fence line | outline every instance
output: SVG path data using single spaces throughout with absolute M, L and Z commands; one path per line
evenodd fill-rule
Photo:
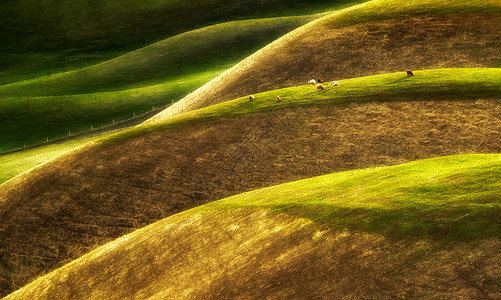
M 173 104 L 163 105 L 165 106 L 155 107 L 154 105 L 153 109 L 147 111 L 141 114 L 136 115 L 136 112 L 133 113 L 133 117 L 118 121 L 112 120 L 112 123 L 99 127 L 94 128 L 91 124 L 91 130 L 88 130 L 76 133 L 71 134 L 71 131 L 68 131 L 68 135 L 53 139 L 49 141 L 49 137 L 46 137 L 46 142 L 38 143 L 26 146 L 26 143 L 24 143 L 23 147 L 12 149 L 6 151 L 0 150 L 0 156 L 8 155 L 9 154 L 23 151 L 37 148 L 50 145 L 57 144 L 61 142 L 70 140 L 75 139 L 79 137 L 90 136 L 96 135 L 107 131 L 113 129 L 121 129 L 137 125 L 148 118 L 170 106 Z

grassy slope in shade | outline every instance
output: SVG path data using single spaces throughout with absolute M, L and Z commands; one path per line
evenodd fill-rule
M 284 34 L 320 16 L 303 16 L 301 17 L 291 17 L 260 19 L 230 22 L 206 27 L 180 34 L 126 54 L 111 60 L 80 70 L 52 75 L 6 85 L 0 86 L 0 95 L 9 96 L 37 96 L 83 94 L 140 87 L 153 84 L 163 83 L 169 80 L 179 80 L 184 77 L 214 69 L 221 69 L 221 66 L 230 66 Z
M 8 85 L 0 86 L 0 108 L 0 149 L 7 150 L 37 143 L 66 135 L 70 131 L 74 133 L 89 130 L 92 126 L 97 127 L 109 124 L 114 121 L 130 118 L 133 113 L 138 114 L 149 110 L 154 106 L 158 108 L 177 100 L 206 83 L 238 61 L 270 41 L 315 17 L 292 17 L 234 22 L 212 26 L 176 36 L 104 63 L 80 71 L 70 72 Z M 25 97 L 39 94 L 69 94 L 62 96 Z M 120 88 L 130 88 L 122 91 L 93 93 L 97 90 L 115 90 Z M 81 95 L 69 95 L 75 93 Z
M 51 298 L 68 297 L 84 299 L 95 298 L 147 297 L 164 298 L 262 296 L 330 296 L 392 298 L 403 295 L 418 297 L 496 297 L 501 295 L 497 282 L 501 278 L 499 262 L 499 238 L 501 234 L 501 205 L 499 197 L 501 189 L 501 155 L 463 155 L 424 160 L 391 167 L 358 170 L 317 177 L 254 191 L 207 204 L 167 218 L 101 247 L 13 293 L 6 299 L 26 299 L 34 296 Z M 465 281 L 460 272 L 468 272 L 469 280 Z M 268 284 L 277 280 L 280 284 Z
M 112 124 L 113 120 L 117 121 L 129 118 L 134 114 L 138 115 L 152 109 L 167 105 L 185 95 L 190 91 L 200 86 L 224 70 L 224 69 L 203 72 L 165 83 L 146 87 L 113 92 L 106 92 L 89 94 L 47 97 L 21 97 L 9 98 L 0 100 L 0 146 L 4 151 L 14 148 L 22 147 L 24 143 L 30 145 L 45 142 L 47 136 L 51 140 L 68 134 L 68 130 L 75 133 L 91 130 L 91 125 L 95 128 L 106 125 Z
M 62 70 L 67 71 L 108 59 L 180 33 L 225 21 L 255 18 L 303 15 L 326 11 L 352 4 L 351 0 L 331 1 L 321 1 L 313 5 L 303 0 L 294 1 L 274 0 L 259 1 L 237 0 L 226 1 L 223 6 L 218 0 L 202 1 L 177 1 L 161 0 L 157 1 L 109 0 L 99 2 L 84 0 L 71 1 L 53 0 L 34 1 L 30 0 L 18 1 L 7 0 L 0 3 L 0 40 L 5 41 L 0 46 L 0 85 L 3 81 L 11 82 L 36 76 L 56 73 Z
M 370 76 L 343 80 L 339 81 L 339 86 L 331 87 L 329 82 L 324 84 L 326 90 L 318 91 L 314 86 L 308 85 L 280 89 L 254 95 L 256 100 L 251 102 L 245 97 L 189 112 L 167 119 L 142 125 L 116 134 L 111 135 L 103 140 L 120 140 L 158 130 L 209 120 L 213 120 L 236 117 L 251 113 L 271 111 L 285 106 L 304 105 L 314 105 L 332 103 L 343 105 L 352 102 L 415 100 L 437 99 L 458 100 L 464 100 L 484 98 L 498 99 L 501 94 L 501 68 L 496 68 L 443 69 L 415 71 L 412 77 L 407 76 L 405 72 Z M 280 96 L 282 101 L 276 102 L 276 96 Z
M 283 86 L 283 82 L 298 84 L 298 76 L 303 80 L 310 76 L 321 76 L 330 73 L 336 73 L 336 78 L 359 77 L 384 72 L 392 72 L 398 69 L 406 70 L 409 66 L 418 69 L 445 67 L 500 67 L 499 48 L 494 48 L 500 43 L 494 41 L 487 44 L 494 47 L 483 54 L 485 46 L 479 47 L 477 42 L 472 42 L 482 30 L 476 29 L 466 30 L 460 26 L 457 15 L 497 17 L 501 11 L 501 1 L 471 1 L 459 0 L 427 1 L 375 0 L 335 12 L 301 27 L 279 39 L 246 59 L 215 79 L 154 118 L 155 120 L 191 110 L 215 104 L 215 99 L 227 100 L 239 96 L 243 93 L 254 93 Z M 408 32 L 398 27 L 390 29 L 384 27 L 384 21 L 398 22 L 399 20 L 438 17 L 456 17 L 450 27 L 452 31 L 448 32 L 446 27 L 438 25 L 447 24 L 451 20 L 443 20 L 437 23 L 438 32 L 425 26 L 430 20 L 424 22 Z M 347 39 L 343 35 L 358 34 L 357 30 L 345 33 L 341 29 L 351 26 L 365 24 L 370 22 L 381 22 L 359 30 L 365 31 L 365 35 L 357 36 L 348 43 L 341 45 L 341 56 L 346 52 L 353 54 L 353 57 L 345 57 L 340 61 L 336 61 L 337 49 L 331 49 L 337 40 Z M 446 51 L 454 54 L 449 56 L 427 49 L 438 43 L 458 43 Z M 385 40 L 395 44 L 391 47 L 383 43 L 372 49 L 365 49 L 374 43 L 371 39 Z M 420 56 L 425 53 L 435 56 L 439 59 L 430 64 Z M 361 71 L 358 62 L 352 61 L 359 56 L 363 56 Z M 411 35 L 416 40 L 404 41 L 404 34 Z M 395 57 L 388 53 L 398 49 L 397 53 L 404 57 Z M 260 78 L 261 82 L 246 81 L 247 78 Z M 430 35 L 431 30 L 433 39 L 428 41 L 422 37 Z M 306 45 L 313 45 L 317 49 L 323 49 L 320 53 Z M 376 28 L 383 30 L 384 35 L 378 36 Z M 317 40 L 327 39 L 325 43 L 316 44 Z M 387 59 L 386 66 L 379 61 L 382 58 Z M 476 60 L 479 56 L 486 56 L 484 61 Z M 409 43 L 414 44 L 408 49 L 404 49 Z M 295 51 L 288 57 L 291 48 Z M 361 73 L 355 76 L 349 72 Z M 276 72 L 282 75 L 277 79 Z M 355 65 L 346 64 L 346 60 Z M 281 61 L 279 57 L 287 57 Z M 397 61 L 398 68 L 393 65 Z M 464 66 L 465 60 L 470 62 Z M 495 31 L 488 34 L 495 35 Z M 317 36 L 318 31 L 323 33 Z M 449 35 L 453 37 L 448 41 Z

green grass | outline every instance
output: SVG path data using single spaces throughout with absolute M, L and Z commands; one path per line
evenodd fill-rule
M 462 240 L 501 236 L 501 154 L 491 155 L 463 155 L 429 159 L 396 166 L 352 171 L 317 177 L 250 192 L 218 201 L 196 209 L 218 208 L 233 209 L 247 207 L 260 209 L 266 208 L 276 213 L 285 213 L 310 220 L 333 229 L 384 235 L 389 238 L 424 238 Z
M 99 138 L 99 136 L 95 136 L 95 137 L 73 140 L 66 142 L 25 151 L 8 154 L 0 157 L 0 184 L 1 184 L 16 176 L 33 168 L 52 159 L 62 155 L 86 143 Z
M 110 91 L 127 89 L 162 83 L 171 80 L 176 80 L 215 68 L 219 69 L 223 66 L 231 66 L 284 34 L 318 17 L 310 16 L 258 19 L 225 23 L 207 27 L 184 33 L 161 41 L 105 62 L 78 70 L 45 76 L 30 80 L 0 86 L 0 96 L 37 96 L 83 94 L 105 91 Z
M 197 123 L 226 118 L 234 118 L 253 113 L 269 113 L 275 110 L 287 107 L 317 105 L 345 105 L 352 102 L 385 101 L 401 101 L 435 99 L 463 100 L 485 98 L 498 98 L 501 94 L 501 69 L 439 69 L 415 71 L 415 77 L 407 77 L 405 72 L 364 77 L 339 81 L 339 87 L 332 88 L 325 83 L 326 90 L 318 93 L 314 87 L 307 85 L 271 91 L 255 95 L 256 100 L 251 102 L 245 97 L 187 113 L 158 123 L 147 124 L 103 137 L 96 142 L 104 143 L 124 140 L 153 131 L 163 130 Z M 136 107 L 140 111 L 140 105 L 147 107 L 158 104 L 171 95 L 182 92 L 184 86 L 201 84 L 208 79 L 196 76 L 191 80 L 176 82 L 176 85 L 160 85 L 115 93 L 102 93 L 78 96 L 47 98 L 21 98 L 16 101 L 24 101 L 24 106 L 19 102 L 20 111 L 7 111 L 8 116 L 4 118 L 0 113 L 0 124 L 14 134 L 2 138 L 13 140 L 22 134 L 30 133 L 36 142 L 44 142 L 46 137 L 38 137 L 37 124 L 42 125 L 47 132 L 51 132 L 50 139 L 67 134 L 52 117 L 42 118 L 43 114 L 50 116 L 54 113 L 43 110 L 56 107 L 62 122 L 72 121 L 73 133 L 90 130 L 90 124 L 79 125 L 90 119 L 95 126 L 109 124 L 115 112 L 122 111 L 126 115 L 131 107 Z M 26 164 L 25 160 L 33 153 L 39 157 L 46 155 L 52 157 L 72 147 L 72 144 L 63 144 L 54 148 L 43 148 L 21 153 L 11 154 L 0 158 L 0 183 L 26 170 L 43 161 L 34 158 L 33 163 Z M 15 114 L 20 114 L 20 126 L 16 127 L 11 123 L 2 121 Z M 57 106 L 46 104 L 55 99 L 59 102 Z M 281 95 L 282 102 L 276 102 L 276 95 Z M 22 146 L 22 139 L 15 146 Z M 132 99 L 130 103 L 122 99 Z M 171 89 L 175 86 L 181 90 Z M 210 72 L 206 76 L 213 76 Z M 32 113 L 36 111 L 45 113 Z
M 370 76 L 339 81 L 339 86 L 331 88 L 329 83 L 325 83 L 326 90 L 318 92 L 314 86 L 308 85 L 286 88 L 255 94 L 255 101 L 250 102 L 248 98 L 244 97 L 186 113 L 158 122 L 149 123 L 104 138 L 101 142 L 109 142 L 118 141 L 145 134 L 152 131 L 162 130 L 213 120 L 228 118 L 233 118 L 252 113 L 264 113 L 287 107 L 330 104 L 343 105 L 354 102 L 389 101 L 434 100 L 444 99 L 456 101 L 486 98 L 500 99 L 501 91 L 501 68 L 472 68 L 470 69 L 439 69 L 414 71 L 415 76 L 409 77 L 403 72 Z M 281 102 L 276 102 L 276 96 L 281 96 Z
M 3 151 L 42 142 L 47 138 L 52 139 L 67 135 L 69 131 L 74 133 L 89 130 L 92 126 L 97 127 L 150 110 L 153 106 L 158 107 L 166 105 L 183 97 L 212 79 L 240 60 L 279 36 L 307 22 L 316 16 L 280 18 L 234 22 L 212 26 L 176 36 L 103 63 L 76 71 L 61 73 L 16 83 L 0 86 L 0 147 Z
M 152 109 L 166 105 L 181 98 L 191 91 L 197 88 L 224 71 L 224 69 L 213 69 L 162 84 L 140 88 L 114 92 L 106 92 L 89 94 L 47 97 L 17 97 L 0 100 L 0 148 L 4 151 L 21 147 L 45 142 L 46 138 L 55 139 L 67 135 L 69 131 L 73 134 L 91 130 L 91 125 L 95 128 L 106 125 L 112 124 L 113 120 L 118 121 L 133 117 L 133 113 L 138 115 Z
M 87 0 L 64 1 L 60 0 L 24 1 L 3 1 L 0 5 L 0 58 L 0 82 L 31 78 L 31 76 L 55 72 L 62 69 L 71 70 L 76 67 L 109 59 L 111 54 L 117 56 L 178 34 L 211 25 L 228 21 L 272 17 L 307 15 L 343 7 L 358 1 L 348 0 L 330 1 L 326 0 L 318 1 L 313 6 L 306 0 L 289 1 L 281 0 L 270 0 L 257 2 L 248 0 L 233 0 L 222 2 L 218 0 L 195 1 L 153 0 L 148 1 L 126 0 L 107 0 L 98 2 Z

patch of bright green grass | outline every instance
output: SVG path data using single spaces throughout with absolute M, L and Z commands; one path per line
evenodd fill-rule
M 25 151 L 8 154 L 0 157 L 0 184 L 1 184 L 16 176 L 37 166 L 74 149 L 86 143 L 99 138 L 98 136 L 88 138 L 75 140 L 62 143 L 29 150 Z
M 317 91 L 316 86 L 308 85 L 286 88 L 255 94 L 255 101 L 250 102 L 248 98 L 244 97 L 186 113 L 155 123 L 149 123 L 109 136 L 101 141 L 105 142 L 118 141 L 149 133 L 150 131 L 163 130 L 201 122 L 226 118 L 233 118 L 252 113 L 263 113 L 287 107 L 297 107 L 313 105 L 344 105 L 355 102 L 390 101 L 437 100 L 441 99 L 454 100 L 463 100 L 487 98 L 499 99 L 501 95 L 501 68 L 467 68 L 465 69 L 439 69 L 414 71 L 414 76 L 408 77 L 405 72 L 369 76 L 338 81 L 340 86 L 331 87 L 329 82 L 325 83 L 325 91 Z M 280 96 L 282 101 L 276 102 L 276 96 Z
M 231 209 L 246 207 L 262 209 L 266 208 L 276 213 L 285 213 L 308 219 L 333 229 L 380 234 L 390 238 L 423 238 L 461 240 L 501 236 L 501 154 L 491 155 L 461 155 L 423 160 L 396 166 L 351 171 L 322 176 L 249 192 L 212 203 L 196 209 L 216 208 Z

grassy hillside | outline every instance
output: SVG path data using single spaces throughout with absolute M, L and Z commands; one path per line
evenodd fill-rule
M 83 94 L 97 92 L 119 90 L 161 83 L 174 79 L 178 79 L 198 73 L 214 69 L 220 69 L 224 66 L 230 66 L 256 51 L 275 39 L 292 30 L 318 17 L 319 16 L 304 16 L 302 17 L 290 17 L 259 19 L 231 22 L 210 26 L 180 34 L 123 55 L 117 58 L 73 72 L 67 72 L 12 84 L 0 86 L 0 95 L 9 96 L 37 96 Z
M 51 140 L 68 135 L 68 132 L 74 133 L 89 131 L 94 128 L 111 124 L 115 121 L 124 120 L 151 110 L 168 105 L 184 96 L 190 91 L 195 89 L 225 70 L 223 69 L 213 69 L 206 72 L 202 72 L 169 81 L 165 83 L 145 87 L 113 92 L 104 92 L 88 94 L 57 96 L 29 97 L 11 97 L 0 99 L 0 146 L 5 151 L 11 149 L 45 142 L 47 137 Z
M 342 104 L 354 101 L 360 102 L 381 99 L 421 99 L 431 97 L 461 100 L 479 98 L 496 98 L 501 92 L 501 69 L 444 69 L 440 70 L 431 70 L 415 71 L 416 77 L 407 77 L 403 72 L 399 73 L 365 77 L 340 81 L 340 85 L 332 90 L 326 83 L 327 90 L 323 92 L 317 92 L 313 86 L 303 86 L 271 91 L 256 95 L 256 101 L 251 103 L 245 98 L 219 105 L 210 108 L 187 114 L 171 122 L 164 123 L 158 127 L 145 126 L 133 129 L 117 135 L 113 139 L 123 139 L 128 136 L 140 134 L 146 130 L 160 130 L 169 127 L 177 127 L 192 123 L 223 118 L 233 118 L 252 113 L 268 112 L 292 105 L 299 105 L 304 107 L 322 102 Z M 94 95 L 99 102 L 107 105 L 100 105 L 98 110 L 99 114 L 94 113 L 93 117 L 104 115 L 102 122 L 92 120 L 91 124 L 106 124 L 112 116 L 111 112 L 118 111 L 117 104 L 113 104 L 116 99 L 125 98 L 133 99 L 136 104 L 146 100 L 150 104 L 159 104 L 154 99 L 162 99 L 170 89 L 165 85 L 135 90 L 135 93 L 105 93 Z M 28 104 L 19 113 L 24 122 L 19 122 L 19 127 L 15 127 L 12 123 L 7 123 L 3 126 L 13 132 L 22 132 L 27 133 L 31 127 L 35 137 L 37 132 L 36 124 L 42 125 L 46 131 L 63 132 L 56 126 L 50 127 L 54 122 L 51 111 L 43 110 L 52 107 L 41 101 L 36 107 L 37 102 Z M 34 160 L 29 158 L 31 152 L 0 157 L 0 183 L 19 174 L 41 162 L 40 157 L 62 153 L 59 149 L 53 153 L 50 147 L 48 150 L 39 149 L 34 152 Z M 79 114 L 83 119 L 92 119 L 89 113 L 84 113 L 84 107 L 90 108 L 87 96 L 83 96 L 82 100 L 87 105 L 81 104 Z M 67 101 L 68 108 L 59 115 L 66 116 L 71 114 L 75 102 Z M 72 148 L 73 142 L 67 145 L 60 145 L 65 149 Z M 73 115 L 73 120 L 78 124 L 83 121 Z M 80 130 L 90 130 L 90 125 L 83 125 Z M 276 95 L 280 95 L 282 100 L 279 104 L 275 100 Z M 15 140 L 17 136 L 13 134 L 6 139 Z M 67 97 L 59 97 L 50 99 L 61 99 L 61 104 Z M 122 104 L 130 109 L 131 105 L 127 102 Z M 65 106 L 61 105 L 58 109 L 62 112 Z M 26 108 L 29 107 L 38 113 L 34 114 L 31 110 Z M 9 116 L 15 115 L 11 110 Z M 20 106 L 20 98 L 16 104 Z M 78 96 L 72 96 L 73 101 Z M 24 163 L 27 158 L 29 163 Z M 48 117 L 42 118 L 39 115 Z M 468 81 L 468 85 L 463 84 Z M 23 140 L 18 140 L 18 144 Z
M 278 0 L 267 0 L 258 2 L 246 0 L 230 0 L 223 3 L 216 0 L 196 1 L 192 0 L 184 1 L 161 0 L 145 1 L 128 0 L 124 1 L 112 0 L 99 1 L 81 0 L 72 1 L 52 0 L 35 1 L 31 0 L 16 1 L 8 0 L 0 3 L 0 53 L 1 63 L 0 82 L 10 82 L 72 69 L 106 60 L 172 36 L 209 25 L 234 20 L 311 14 L 337 8 L 355 2 L 351 0 L 327 1 L 317 1 L 314 6 L 303 0 L 290 1 Z
M 291 1 L 275 0 L 261 1 L 257 3 L 246 0 L 234 0 L 226 1 L 223 6 L 220 1 L 212 0 L 201 2 L 192 0 L 184 1 L 161 0 L 145 1 L 128 0 L 126 1 L 110 0 L 103 1 L 98 4 L 88 0 L 80 0 L 69 2 L 58 0 L 48 0 L 38 1 L 26 0 L 24 1 L 4 1 L 1 6 L 2 38 L 10 43 L 1 46 L 10 49 L 17 46 L 23 49 L 65 49 L 74 47 L 89 48 L 112 48 L 122 45 L 150 43 L 155 39 L 160 39 L 214 23 L 237 19 L 305 14 L 320 12 L 352 1 L 321 1 L 313 5 L 301 0 Z
M 325 91 L 319 91 L 312 85 L 305 85 L 264 92 L 255 95 L 257 101 L 250 102 L 247 96 L 169 118 L 161 122 L 163 112 L 141 126 L 110 136 L 111 139 L 115 138 L 119 139 L 126 138 L 130 135 L 142 134 L 146 131 L 162 129 L 187 123 L 198 122 L 202 119 L 207 120 L 236 117 L 255 112 L 265 112 L 285 106 L 294 105 L 305 106 L 313 104 L 326 103 L 346 104 L 352 102 L 387 101 L 436 99 L 461 100 L 467 100 L 483 98 L 488 99 L 499 99 L 501 92 L 501 68 L 467 68 L 463 69 L 443 69 L 414 71 L 415 76 L 408 76 L 404 71 L 397 73 L 377 75 L 338 81 L 338 86 L 331 88 L 331 82 L 324 83 Z M 179 107 L 183 110 L 191 110 L 196 104 L 181 102 L 173 105 Z M 282 101 L 276 102 L 276 96 L 280 96 Z M 159 124 L 155 124 L 155 120 L 160 120 Z
M 287 86 L 293 86 L 305 83 L 311 78 L 322 78 L 326 81 L 406 70 L 452 67 L 500 67 L 501 47 L 500 43 L 501 21 L 501 3 L 497 1 L 465 1 L 457 0 L 435 1 L 406 1 L 396 0 L 386 1 L 380 0 L 365 3 L 333 13 L 299 28 L 276 41 L 244 60 L 168 109 L 156 119 L 165 118 L 183 112 L 246 95 Z
M 0 185 L 5 182 L 14 177 L 35 167 L 52 159 L 60 156 L 86 143 L 99 138 L 99 136 L 96 136 L 87 138 L 71 140 L 70 141 L 29 150 L 13 153 L 6 155 L 0 156 Z
M 6 150 L 38 143 L 66 135 L 70 132 L 78 132 L 101 126 L 142 113 L 156 107 L 164 106 L 183 97 L 212 79 L 246 56 L 278 37 L 315 17 L 315 16 L 268 19 L 233 22 L 211 26 L 176 36 L 100 64 L 73 72 L 67 72 L 26 81 L 0 86 L 0 149 Z
M 395 298 L 399 297 L 434 298 L 497 298 L 501 296 L 500 282 L 501 212 L 500 191 L 501 155 L 463 155 L 420 161 L 397 166 L 344 172 L 285 184 L 234 196 L 175 215 L 116 240 L 37 280 L 7 297 L 11 299 L 70 297 L 74 299 L 105 298 L 202 298 L 206 299 L 246 297 L 337 298 Z
M 4 292 L 15 290 L 47 271 L 52 270 L 118 237 L 168 216 L 207 202 L 254 189 L 338 171 L 397 164 L 424 158 L 463 153 L 501 153 L 501 112 L 498 69 L 453 70 L 417 71 L 412 79 L 401 73 L 340 81 L 338 87 L 319 92 L 311 85 L 257 94 L 254 102 L 242 98 L 164 121 L 164 124 L 141 126 L 102 140 L 56 159 L 0 186 L 0 266 L 0 283 Z M 276 103 L 276 94 L 282 96 L 282 102 Z M 465 82 L 471 83 L 467 88 L 461 89 Z

